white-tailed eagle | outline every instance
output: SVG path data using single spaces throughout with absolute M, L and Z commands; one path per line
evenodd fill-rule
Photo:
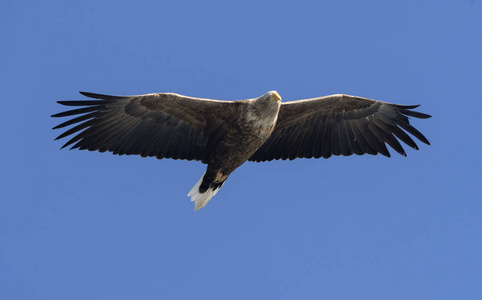
M 416 144 L 407 132 L 426 144 L 430 143 L 419 131 L 410 125 L 408 117 L 431 118 L 428 114 L 412 111 L 419 105 L 397 105 L 365 98 L 340 94 L 282 103 L 280 95 L 275 91 L 271 91 L 257 98 L 235 101 L 224 101 L 196 98 L 170 93 L 149 94 L 136 96 L 113 96 L 81 92 L 85 96 L 99 100 L 58 101 L 61 105 L 82 107 L 56 114 L 51 117 L 75 117 L 55 127 L 55 129 L 77 124 L 60 135 L 57 140 L 76 133 L 62 148 L 72 145 L 71 149 L 106 151 L 121 155 L 134 154 L 149 157 L 195 160 L 207 164 L 207 170 L 188 194 L 195 203 L 195 210 L 202 208 L 218 191 L 232 172 L 246 161 L 262 162 L 281 159 L 310 158 L 328 158 L 332 155 L 373 154 L 390 155 L 386 144 L 402 155 L 406 154 L 399 140 L 418 150 Z

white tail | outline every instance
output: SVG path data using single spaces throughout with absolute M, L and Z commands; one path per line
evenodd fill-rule
M 215 190 L 213 190 L 210 186 L 208 189 L 205 193 L 201 193 L 199 192 L 199 188 L 201 184 L 204 177 L 205 172 L 201 177 L 188 194 L 187 196 L 190 196 L 192 202 L 195 202 L 195 210 L 198 210 L 204 207 L 210 200 L 219 190 L 222 187 L 220 187 Z

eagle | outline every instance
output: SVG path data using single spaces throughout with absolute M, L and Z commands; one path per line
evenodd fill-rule
M 191 97 L 172 93 L 156 93 L 133 96 L 115 96 L 83 92 L 79 93 L 94 100 L 58 101 L 60 105 L 80 107 L 52 115 L 52 117 L 72 117 L 52 129 L 57 129 L 75 125 L 58 136 L 56 140 L 75 134 L 61 148 L 69 146 L 73 149 L 106 152 L 121 155 L 138 155 L 145 157 L 167 158 L 200 161 L 207 165 L 207 169 L 188 194 L 195 203 L 195 210 L 202 209 L 219 190 L 232 172 L 246 161 L 260 162 L 301 158 L 328 158 L 333 155 L 344 156 L 368 154 L 390 156 L 387 144 L 401 155 L 407 156 L 400 141 L 417 150 L 418 146 L 407 133 L 430 146 L 426 137 L 410 124 L 409 117 L 425 119 L 432 116 L 412 110 L 420 105 L 400 105 L 344 94 L 339 94 L 282 103 L 278 92 L 270 91 L 257 98 L 233 101 L 225 101 Z

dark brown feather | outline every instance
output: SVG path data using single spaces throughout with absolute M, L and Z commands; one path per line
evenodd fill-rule
M 416 118 L 431 118 L 427 114 L 411 111 L 419 105 L 397 105 L 365 98 L 346 95 L 333 95 L 324 97 L 282 103 L 279 114 L 278 122 L 272 135 L 265 143 L 249 160 L 259 162 L 296 157 L 315 158 L 322 157 L 327 158 L 333 155 L 371 154 L 375 155 L 379 153 L 390 157 L 386 144 L 402 155 L 407 155 L 397 138 L 414 149 L 418 149 L 417 144 L 404 132 L 406 131 L 424 143 L 429 144 L 428 140 L 416 129 L 409 122 L 408 116 Z
M 144 156 L 155 156 L 159 158 L 168 158 L 207 161 L 210 151 L 227 133 L 229 124 L 237 122 L 238 102 L 194 98 L 170 93 L 135 96 L 113 96 L 81 92 L 85 96 L 101 100 L 59 101 L 58 103 L 68 106 L 81 106 L 79 108 L 55 114 L 51 117 L 60 117 L 77 116 L 58 125 L 55 129 L 77 124 L 60 135 L 57 139 L 76 133 L 76 135 L 65 143 L 63 147 L 74 144 L 71 149 L 77 148 L 103 152 L 107 151 L 122 155 L 138 154 Z

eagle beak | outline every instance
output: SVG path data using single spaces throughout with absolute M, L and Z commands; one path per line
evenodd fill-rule
M 277 92 L 274 92 L 273 95 L 273 100 L 276 101 L 281 101 L 281 97 L 280 96 Z

